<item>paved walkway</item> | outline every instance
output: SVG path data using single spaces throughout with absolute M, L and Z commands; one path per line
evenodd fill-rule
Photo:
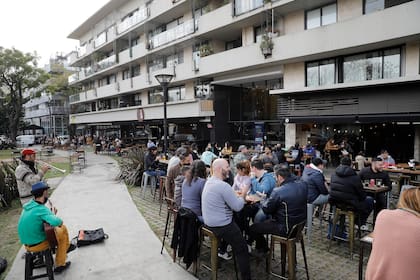
M 79 229 L 95 229 L 102 226 L 110 238 L 103 243 L 80 248 L 68 255 L 68 259 L 72 262 L 71 267 L 61 275 L 56 275 L 55 279 L 151 279 L 195 279 L 191 274 L 172 262 L 168 254 L 160 254 L 160 242 L 134 204 L 124 184 L 115 180 L 118 170 L 117 163 L 110 157 L 88 153 L 87 158 L 87 166 L 82 172 L 76 171 L 60 182 L 51 199 L 58 209 L 58 215 L 63 219 L 69 230 L 70 238 L 76 235 Z M 19 252 L 8 275 L 5 280 L 24 279 L 24 261 L 21 257 L 24 252 L 23 247 Z M 67 156 L 67 151 L 55 151 L 58 155 Z

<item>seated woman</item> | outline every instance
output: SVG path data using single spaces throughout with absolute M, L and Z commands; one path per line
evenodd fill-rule
M 366 274 L 366 279 L 371 280 L 382 279 L 380 280 L 397 279 L 418 279 L 420 272 L 420 250 L 420 188 L 416 187 L 402 191 L 397 210 L 382 210 L 378 215 L 373 235 L 374 239 L 371 254 L 368 262 Z
M 202 192 L 205 184 L 207 175 L 206 166 L 204 162 L 200 160 L 195 160 L 192 164 L 190 170 L 186 172 L 184 181 L 182 185 L 182 194 L 181 207 L 188 208 L 197 215 L 198 219 L 202 222 L 201 197 Z

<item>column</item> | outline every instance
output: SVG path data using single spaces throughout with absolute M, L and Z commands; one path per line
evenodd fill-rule
M 288 148 L 295 145 L 296 141 L 296 124 L 294 123 L 286 123 L 285 126 L 285 148 L 289 149 Z
M 413 158 L 418 161 L 420 161 L 420 125 L 416 125 L 415 128 L 414 145 L 414 153 Z

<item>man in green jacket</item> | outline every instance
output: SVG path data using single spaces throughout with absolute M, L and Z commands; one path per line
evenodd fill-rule
M 55 261 L 55 267 L 54 272 L 59 273 L 66 269 L 70 266 L 70 261 L 66 263 L 66 257 L 67 253 L 75 249 L 75 245 L 70 244 L 67 229 L 62 220 L 54 214 L 57 212 L 55 208 L 49 209 L 45 205 L 48 199 L 48 191 L 49 187 L 42 181 L 32 185 L 32 194 L 35 197 L 23 206 L 23 211 L 18 223 L 18 233 L 21 243 L 25 245 L 26 250 L 30 252 L 39 252 L 47 249 L 49 245 L 44 229 L 43 223 L 45 222 L 51 225 L 54 229 L 58 245 L 57 246 Z

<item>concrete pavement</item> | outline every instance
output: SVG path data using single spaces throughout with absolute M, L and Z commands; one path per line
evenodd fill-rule
M 68 258 L 72 263 L 70 268 L 61 274 L 56 275 L 54 279 L 168 279 L 195 279 L 192 275 L 184 270 L 179 265 L 174 264 L 168 254 L 160 254 L 160 242 L 134 204 L 124 184 L 115 180 L 118 170 L 118 164 L 111 157 L 87 153 L 87 167 L 81 172 L 75 171 L 60 181 L 54 180 L 59 183 L 51 198 L 52 201 L 59 211 L 57 215 L 63 219 L 69 230 L 70 238 L 76 236 L 79 229 L 95 229 L 102 226 L 110 238 L 103 243 L 79 248 L 68 254 Z M 18 254 L 6 279 L 24 279 L 24 261 L 21 257 L 24 252 L 23 246 Z M 55 150 L 56 153 L 62 156 L 67 156 L 67 152 Z

